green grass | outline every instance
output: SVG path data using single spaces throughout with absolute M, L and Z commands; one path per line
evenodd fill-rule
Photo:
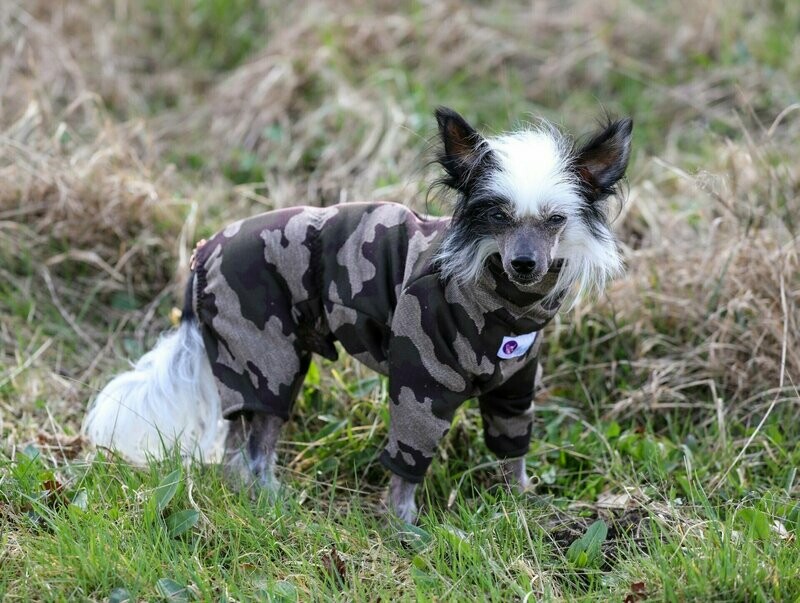
M 542 410 L 528 465 L 538 484 L 534 493 L 511 495 L 498 485 L 496 464 L 482 445 L 476 408 L 462 410 L 420 494 L 423 510 L 418 527 L 398 526 L 380 512 L 380 492 L 386 478 L 373 459 L 385 437 L 385 384 L 373 379 L 359 381 L 346 369 L 322 389 L 313 370 L 282 448 L 284 490 L 277 501 L 230 491 L 215 466 L 183 469 L 175 458 L 139 470 L 99 453 L 93 460 L 60 460 L 62 452 L 52 445 L 17 450 L 14 459 L 0 456 L 0 522 L 4 549 L 0 572 L 0 594 L 12 600 L 33 595 L 58 600 L 120 596 L 123 588 L 133 600 L 160 598 L 165 588 L 181 589 L 180 597 L 191 600 L 249 599 L 296 600 L 343 598 L 358 600 L 522 599 L 528 594 L 548 600 L 615 600 L 646 594 L 662 600 L 794 601 L 800 594 L 798 533 L 800 518 L 793 468 L 800 464 L 796 428 L 773 420 L 754 441 L 745 461 L 719 484 L 719 475 L 733 463 L 737 447 L 713 444 L 752 433 L 736 427 L 722 439 L 714 426 L 702 431 L 677 416 L 657 436 L 652 425 L 591 420 L 590 405 L 573 409 L 548 405 Z M 568 549 L 598 517 L 609 528 L 596 556 L 580 559 Z M 627 504 L 606 509 L 597 504 L 606 492 L 630 495 Z
M 146 36 L 158 44 L 163 53 L 160 59 L 166 61 L 169 66 L 191 67 L 202 70 L 221 71 L 232 69 L 241 63 L 246 57 L 265 43 L 267 30 L 267 12 L 260 0 L 169 0 L 163 1 L 145 0 L 141 7 Z

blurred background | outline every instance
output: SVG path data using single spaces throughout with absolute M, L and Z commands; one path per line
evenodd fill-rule
M 108 376 L 152 344 L 157 333 L 168 327 L 194 241 L 232 219 L 275 207 L 387 198 L 424 209 L 426 189 L 435 172 L 429 165 L 435 105 L 450 105 L 489 133 L 510 129 L 542 115 L 576 134 L 586 133 L 604 112 L 634 117 L 635 135 L 626 198 L 616 222 L 629 271 L 601 298 L 560 319 L 551 332 L 545 384 L 553 402 L 607 420 L 651 421 L 657 430 L 677 417 L 715 430 L 721 447 L 735 425 L 752 425 L 769 410 L 783 437 L 797 437 L 797 427 L 779 419 L 796 415 L 800 374 L 798 224 L 800 165 L 800 3 L 789 1 L 654 1 L 414 2 L 222 0 L 5 0 L 0 8 L 0 434 L 10 447 L 40 432 L 75 433 L 87 401 Z M 362 370 L 344 362 L 341 375 L 360 376 Z

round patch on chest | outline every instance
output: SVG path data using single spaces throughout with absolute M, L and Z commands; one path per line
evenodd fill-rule
M 505 359 L 516 358 L 524 355 L 530 349 L 536 338 L 537 332 L 531 333 L 504 337 L 497 352 L 498 357 Z
M 518 344 L 514 339 L 509 341 L 505 342 L 502 348 L 504 354 L 509 355 L 513 354 L 513 352 L 518 348 Z

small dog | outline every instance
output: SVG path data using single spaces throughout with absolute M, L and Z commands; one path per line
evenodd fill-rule
M 313 352 L 335 360 L 335 341 L 359 361 L 389 377 L 390 415 L 389 439 L 379 459 L 391 472 L 389 504 L 396 516 L 411 523 L 416 519 L 415 493 L 459 405 L 475 396 L 479 402 L 487 447 L 502 459 L 507 481 L 521 490 L 528 484 L 524 461 L 531 434 L 532 410 L 542 329 L 560 309 L 590 290 L 600 290 L 622 265 L 604 201 L 616 192 L 630 155 L 632 120 L 610 121 L 579 146 L 548 124 L 486 139 L 454 111 L 441 107 L 435 111 L 442 143 L 438 159 L 445 172 L 440 182 L 457 193 L 452 218 L 426 218 L 393 203 L 352 203 L 324 208 L 296 207 L 269 212 L 231 224 L 195 250 L 181 326 L 165 337 L 129 371 L 114 378 L 97 397 L 84 422 L 84 431 L 95 444 L 113 448 L 137 463 L 177 443 L 185 454 L 213 458 L 224 437 L 224 467 L 239 484 L 277 488 L 274 471 L 278 436 L 301 386 Z

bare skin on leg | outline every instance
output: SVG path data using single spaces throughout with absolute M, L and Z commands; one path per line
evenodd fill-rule
M 418 484 L 409 481 L 395 474 L 392 474 L 389 487 L 389 502 L 390 510 L 400 519 L 408 523 L 415 523 L 417 518 L 417 507 L 415 501 L 415 492 Z
M 225 448 L 223 460 L 223 466 L 225 477 L 231 486 L 236 489 L 247 487 L 252 480 L 252 476 L 249 470 L 245 451 L 247 438 L 246 432 L 247 422 L 245 418 L 239 417 L 230 422 L 225 442 Z
M 510 489 L 519 493 L 523 492 L 528 488 L 530 481 L 527 474 L 525 462 L 525 457 L 519 457 L 517 458 L 504 460 L 502 463 L 502 470 L 504 479 L 507 485 Z
M 277 450 L 277 443 L 285 420 L 273 415 L 254 415 L 250 420 L 240 417 L 232 422 L 227 437 L 224 464 L 225 474 L 235 487 L 247 487 L 254 486 L 276 493 L 279 485 L 274 472 Z

